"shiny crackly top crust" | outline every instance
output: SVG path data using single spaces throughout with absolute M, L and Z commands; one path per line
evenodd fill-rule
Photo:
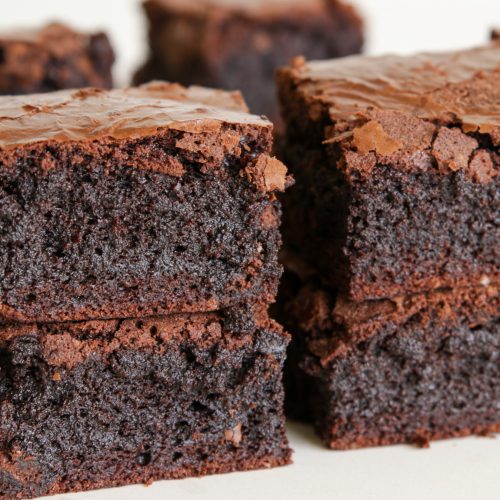
M 301 128 L 310 123 L 322 125 L 321 140 L 328 150 L 338 157 L 339 145 L 343 160 L 335 164 L 348 175 L 368 176 L 377 164 L 390 165 L 399 169 L 424 171 L 438 169 L 439 173 L 461 170 L 475 182 L 489 183 L 500 175 L 500 156 L 495 150 L 500 143 L 500 43 L 492 43 L 486 46 L 457 52 L 424 54 L 406 57 L 400 56 L 367 57 L 357 56 L 335 60 L 307 62 L 302 58 L 296 58 L 292 65 L 279 71 L 278 80 L 286 121 L 297 121 Z
M 268 130 L 272 129 L 272 124 L 264 118 L 249 114 L 241 95 L 236 92 L 226 92 L 198 87 L 185 88 L 176 84 L 154 82 L 140 87 L 106 91 L 97 89 L 67 90 L 44 94 L 0 97 L 0 148 L 8 149 L 25 144 L 51 140 L 62 141 L 88 141 L 107 137 L 115 139 L 142 137 L 163 129 L 170 129 L 193 132 L 204 132 L 217 129 L 224 124 L 240 124 Z
M 356 120 L 361 112 L 371 109 L 389 110 L 408 113 L 418 118 L 446 122 L 460 122 L 465 132 L 478 130 L 487 134 L 500 127 L 500 44 L 493 43 L 485 46 L 461 51 L 442 53 L 423 53 L 408 57 L 392 55 L 377 57 L 355 56 L 334 60 L 307 62 L 298 58 L 291 67 L 281 69 L 281 78 L 292 80 L 300 94 L 310 101 L 327 107 L 329 115 L 333 121 L 345 121 Z

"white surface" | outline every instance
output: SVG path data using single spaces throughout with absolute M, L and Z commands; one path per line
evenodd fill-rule
M 427 451 L 405 446 L 344 452 L 333 452 L 323 448 L 308 428 L 293 424 L 289 426 L 291 443 L 295 450 L 294 465 L 278 469 L 157 483 L 149 487 L 138 486 L 50 498 L 78 500 L 140 499 L 144 500 L 170 498 L 177 500 L 258 500 L 286 498 L 290 500 L 308 499 L 419 500 L 439 499 L 466 500 L 473 499 L 500 500 L 500 439 L 473 438 L 436 443 Z M 478 44 L 486 40 L 491 25 L 500 26 L 500 0 L 353 0 L 363 11 L 367 18 L 369 33 L 367 49 L 372 53 L 396 52 L 405 53 L 421 50 L 439 50 Z M 130 80 L 131 72 L 140 64 L 145 53 L 145 30 L 138 0 L 0 0 L 0 28 L 21 25 L 36 25 L 49 20 L 62 20 L 85 29 L 104 28 L 110 33 L 118 56 L 116 71 L 119 83 L 126 85 Z

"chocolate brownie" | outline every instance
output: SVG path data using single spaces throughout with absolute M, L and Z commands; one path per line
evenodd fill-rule
M 497 286 L 440 290 L 411 296 L 354 303 L 341 295 L 335 296 L 311 282 L 292 294 L 285 307 L 285 325 L 292 333 L 293 338 L 286 369 L 287 407 L 292 416 L 312 421 L 318 434 L 328 447 L 343 449 L 411 442 L 425 447 L 430 440 L 475 434 L 500 432 L 500 300 Z
M 166 479 L 283 465 L 290 462 L 290 453 L 284 429 L 282 370 L 288 338 L 277 325 L 260 312 L 242 326 L 215 313 L 175 315 L 140 319 L 4 326 L 0 330 L 0 498 L 20 498 Z
M 300 54 L 317 59 L 337 57 L 360 52 L 363 43 L 362 22 L 356 11 L 350 6 L 338 0 L 188 0 L 146 0 L 144 6 L 150 25 L 149 37 L 150 49 L 149 62 L 134 76 L 137 84 L 156 78 L 178 81 L 185 84 L 199 84 L 229 89 L 241 89 L 253 113 L 267 114 L 274 122 L 279 118 L 274 81 L 275 69 L 289 62 L 292 57 Z
M 9 32 L 0 33 L 0 94 L 26 94 L 90 86 L 108 88 L 112 86 L 111 68 L 114 61 L 114 54 L 107 35 L 101 32 L 90 34 L 77 32 L 61 24 L 54 23 L 35 31 L 13 30 Z
M 273 302 L 282 268 L 278 263 L 280 206 L 274 195 L 289 183 L 284 165 L 270 155 L 273 125 L 265 119 L 247 114 L 240 94 L 156 83 L 134 89 L 62 91 L 50 94 L 0 98 L 0 317 L 20 321 L 58 321 L 133 317 L 174 312 L 212 311 L 250 302 Z
M 413 56 L 351 57 L 340 60 L 308 62 L 298 58 L 292 66 L 280 70 L 278 78 L 283 111 L 287 127 L 284 156 L 297 181 L 287 198 L 283 227 L 286 250 L 315 269 L 327 288 L 338 289 L 356 301 L 420 292 L 442 287 L 477 286 L 495 281 L 499 271 L 500 146 L 500 45 L 490 45 L 460 52 L 423 54 Z

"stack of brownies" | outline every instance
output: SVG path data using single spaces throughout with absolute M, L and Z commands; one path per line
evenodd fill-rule
M 133 89 L 105 91 L 92 89 L 0 98 L 0 498 L 21 498 L 166 478 L 276 466 L 291 461 L 284 430 L 282 368 L 289 337 L 267 315 L 268 304 L 274 300 L 281 271 L 278 261 L 280 208 L 274 192 L 283 191 L 288 183 L 285 166 L 271 156 L 272 126 L 267 120 L 248 114 L 239 94 L 157 83 Z
M 279 72 L 278 81 L 287 134 L 284 155 L 297 182 L 285 199 L 284 215 L 285 265 L 289 273 L 282 287 L 281 314 L 293 336 L 287 372 L 290 412 L 313 421 L 319 435 L 329 447 L 341 449 L 405 442 L 426 445 L 430 439 L 500 431 L 500 302 L 498 288 L 500 273 L 500 44 L 492 45 L 455 53 L 422 54 L 411 57 L 352 57 L 337 61 L 307 62 L 300 58 Z

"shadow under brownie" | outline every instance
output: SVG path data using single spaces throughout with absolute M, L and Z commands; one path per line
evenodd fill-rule
M 288 338 L 279 326 L 258 310 L 254 315 L 236 323 L 218 313 L 177 315 L 139 319 L 3 326 L 0 330 L 0 498 L 21 498 L 173 478 L 269 467 L 290 463 L 290 454 L 284 430 L 282 372 Z

